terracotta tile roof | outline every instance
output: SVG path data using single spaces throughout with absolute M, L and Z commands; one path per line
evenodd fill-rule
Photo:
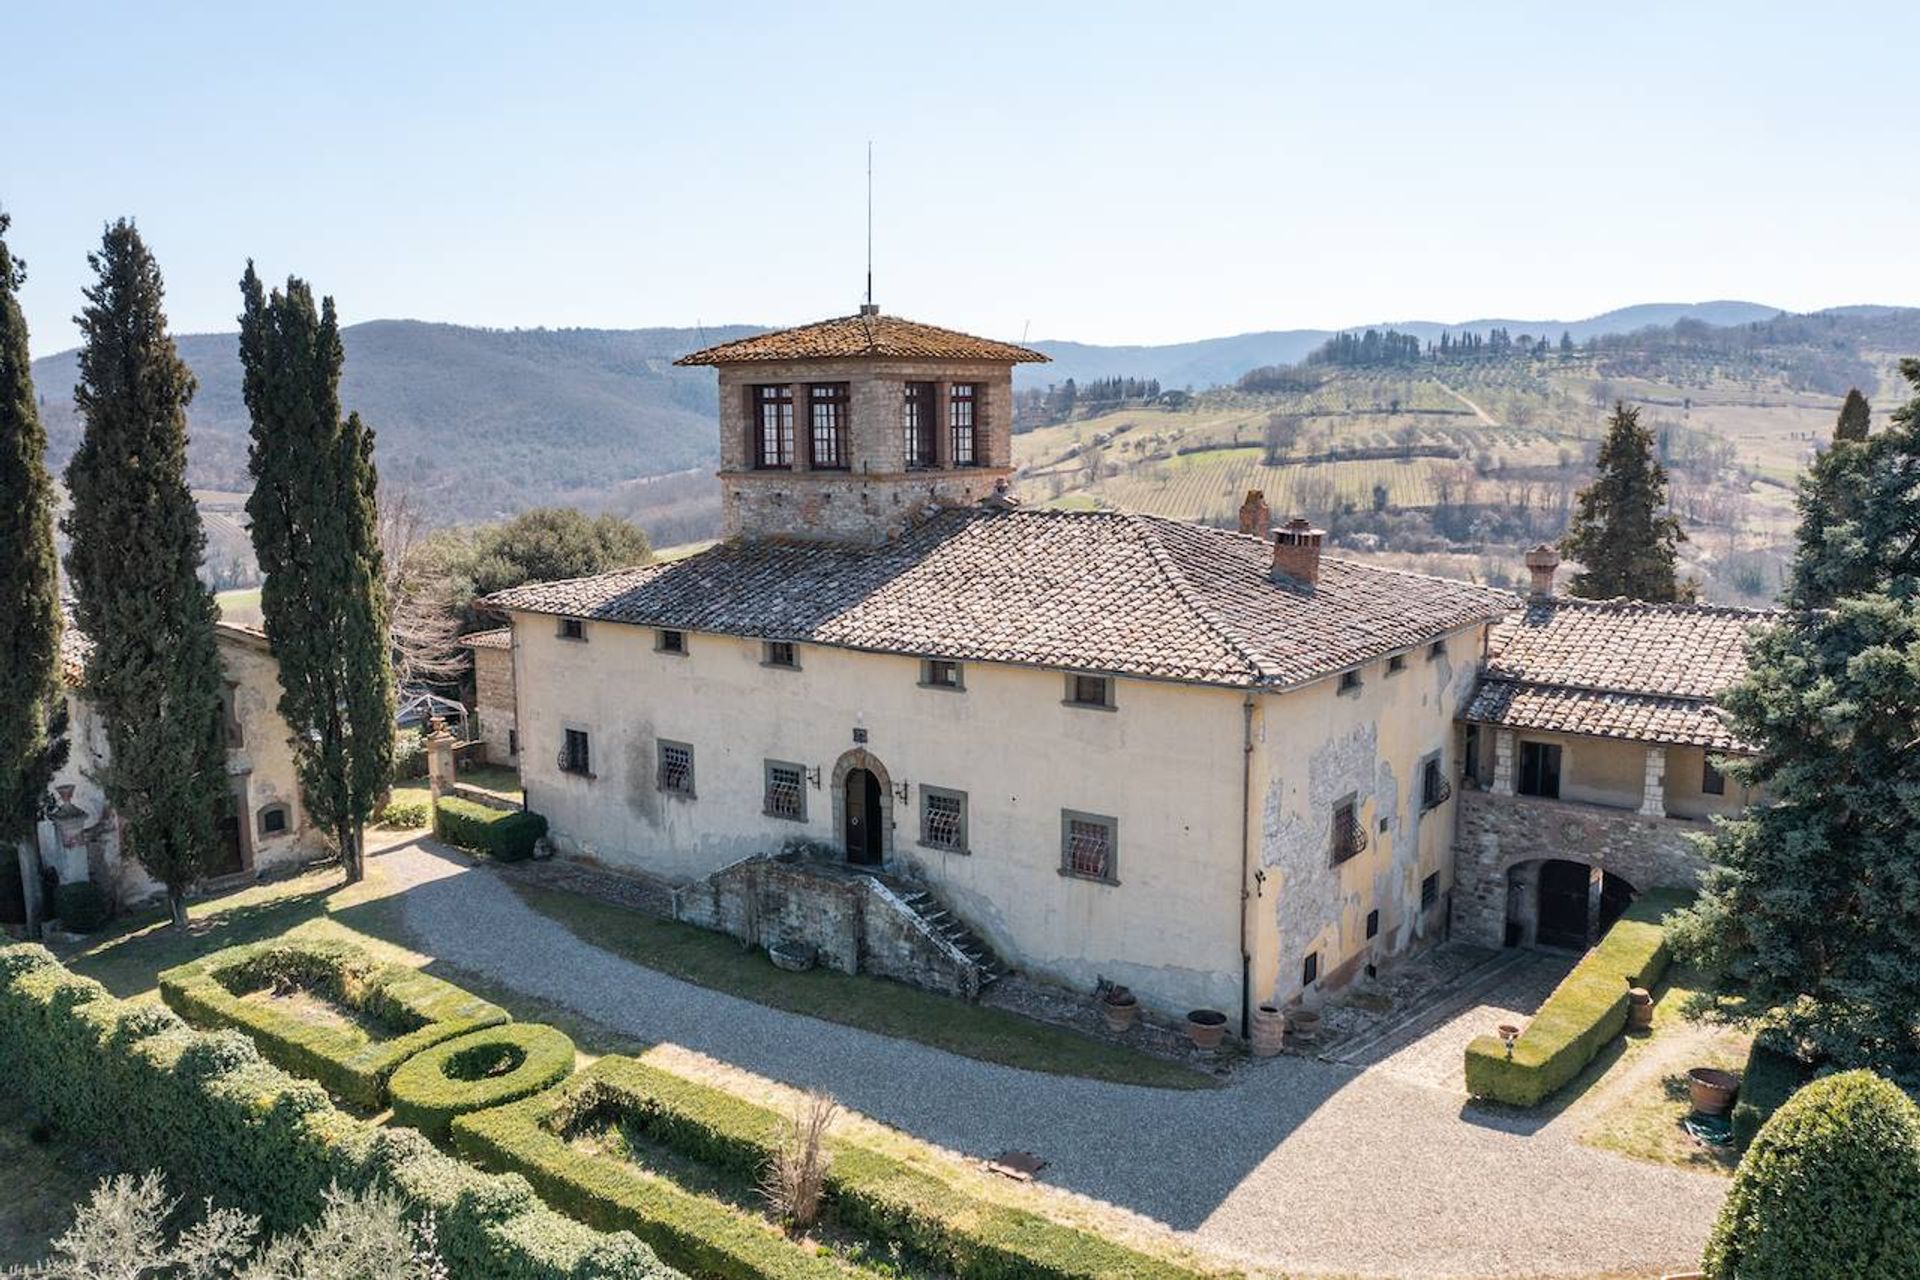
M 738 339 L 683 356 L 674 362 L 679 367 L 796 360 L 880 357 L 1034 363 L 1050 361 L 1044 354 L 1019 346 L 978 337 L 893 316 L 857 314 Z
M 481 648 L 501 650 L 511 649 L 511 627 L 503 627 L 489 630 L 471 633 L 459 637 L 458 644 L 462 646 L 477 649 Z
M 1713 699 L 1744 676 L 1748 632 L 1781 616 L 1777 612 L 1708 605 L 1654 604 L 1627 600 L 1593 601 L 1561 597 L 1535 601 L 1492 629 L 1482 683 L 1464 718 L 1504 726 L 1736 750 L 1741 749 L 1712 705 Z
M 486 598 L 489 608 L 834 645 L 859 650 L 1044 666 L 1240 687 L 1285 687 L 1311 681 L 1504 613 L 1517 602 L 1510 594 L 1461 582 L 1325 559 L 1315 588 L 1270 578 L 1271 547 L 1262 539 L 1148 516 L 1112 512 L 946 511 L 879 549 L 768 543 L 724 544 L 689 558 L 583 579 L 519 587 Z

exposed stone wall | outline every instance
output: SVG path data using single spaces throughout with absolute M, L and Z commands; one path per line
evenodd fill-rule
M 1528 797 L 1507 796 L 1464 790 L 1455 799 L 1458 808 L 1453 907 L 1453 935 L 1471 943 L 1497 947 L 1504 943 L 1509 910 L 1509 870 L 1518 865 L 1552 858 L 1580 862 L 1623 878 L 1638 891 L 1664 886 L 1696 886 L 1706 869 L 1706 860 L 1693 839 L 1707 831 L 1705 823 L 1684 819 L 1647 816 L 1633 811 Z
M 518 767 L 517 755 L 513 750 L 513 731 L 517 728 L 515 688 L 511 649 L 473 648 L 475 699 L 479 738 L 485 745 L 486 758 L 489 763 Z

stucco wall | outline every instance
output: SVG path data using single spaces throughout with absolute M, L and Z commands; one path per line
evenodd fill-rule
M 695 632 L 685 658 L 658 653 L 651 629 L 588 621 L 585 643 L 562 639 L 552 617 L 516 615 L 516 681 L 520 696 L 523 779 L 531 809 L 544 814 L 562 851 L 680 878 L 700 877 L 737 858 L 776 850 L 792 835 L 840 846 L 833 789 L 836 766 L 864 729 L 869 763 L 908 796 L 889 800 L 895 865 L 924 879 L 1012 965 L 1081 988 L 1102 976 L 1130 985 L 1157 1008 L 1238 1007 L 1243 696 L 1235 691 L 1124 679 L 1116 682 L 1116 711 L 1064 707 L 1065 677 L 1060 671 L 974 663 L 964 667 L 965 691 L 922 688 L 917 659 L 801 645 L 798 671 L 762 667 L 760 642 Z M 1063 808 L 1118 818 L 1117 885 L 1062 876 L 1059 869 Z M 918 845 L 922 784 L 967 792 L 969 854 L 943 853 Z M 818 770 L 822 785 L 806 789 L 807 818 L 801 823 L 763 816 L 763 762 L 771 758 Z M 656 744 L 662 738 L 694 745 L 696 800 L 662 794 L 655 786 Z M 560 773 L 556 761 L 566 726 L 591 733 L 594 779 Z
M 1457 798 L 1422 812 L 1422 762 L 1438 751 L 1444 776 L 1458 789 L 1454 718 L 1472 693 L 1484 629 L 1476 626 L 1446 636 L 1446 655 L 1430 658 L 1427 645 L 1407 652 L 1404 670 L 1390 674 L 1384 658 L 1361 669 L 1361 688 L 1342 694 L 1335 678 L 1261 701 L 1255 759 L 1259 875 L 1250 889 L 1252 896 L 1254 1000 L 1316 1000 L 1320 992 L 1351 978 L 1367 963 L 1380 961 L 1439 935 L 1452 879 L 1452 826 Z M 1333 807 L 1351 794 L 1369 841 L 1366 850 L 1336 867 L 1331 865 Z M 1438 873 L 1438 900 L 1431 910 L 1420 906 L 1422 881 Z M 1303 991 L 1304 958 L 1319 952 L 1316 989 Z M 1377 937 L 1366 938 L 1367 915 L 1379 911 Z

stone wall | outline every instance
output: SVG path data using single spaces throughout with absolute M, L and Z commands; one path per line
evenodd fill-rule
M 478 739 L 484 743 L 488 763 L 518 767 L 517 754 L 511 749 L 514 745 L 513 735 L 517 726 L 515 689 L 511 649 L 475 647 L 473 651 Z
M 1708 864 L 1693 839 L 1709 830 L 1706 823 L 1687 819 L 1654 817 L 1632 811 L 1530 797 L 1497 795 L 1463 788 L 1456 801 L 1458 807 L 1453 908 L 1453 937 L 1475 944 L 1497 947 L 1504 944 L 1509 910 L 1509 871 L 1517 865 L 1555 858 L 1582 863 L 1625 879 L 1637 892 L 1664 886 L 1696 887 Z

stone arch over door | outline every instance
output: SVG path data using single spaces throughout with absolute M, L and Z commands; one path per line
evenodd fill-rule
M 864 748 L 853 748 L 844 753 L 834 765 L 830 789 L 833 812 L 833 844 L 845 854 L 845 834 L 847 830 L 847 779 L 855 770 L 864 769 L 873 775 L 879 786 L 879 814 L 877 829 L 882 864 L 891 864 L 894 856 L 894 815 L 895 797 L 891 776 L 885 765 L 872 753 Z

